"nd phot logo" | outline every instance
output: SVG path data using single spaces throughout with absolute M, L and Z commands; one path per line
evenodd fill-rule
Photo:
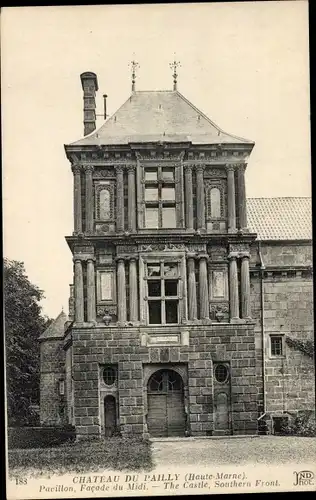
M 305 471 L 294 472 L 295 479 L 293 484 L 295 485 L 293 486 L 304 486 L 313 485 L 314 483 L 314 474 L 312 471 L 304 470 Z

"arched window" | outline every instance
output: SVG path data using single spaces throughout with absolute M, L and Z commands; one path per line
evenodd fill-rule
M 108 189 L 102 189 L 99 194 L 99 215 L 101 220 L 106 220 L 110 219 L 110 193 Z
M 212 187 L 210 191 L 210 198 L 211 214 L 211 218 L 217 218 L 221 217 L 221 193 L 219 188 L 215 187 Z

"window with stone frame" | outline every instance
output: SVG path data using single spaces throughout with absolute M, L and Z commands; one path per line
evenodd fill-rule
M 206 204 L 207 220 L 208 230 L 215 231 L 221 231 L 225 230 L 227 226 L 226 221 L 226 211 L 227 213 L 226 204 L 227 204 L 226 195 L 227 188 L 226 183 L 226 179 L 205 179 L 206 191 Z
M 284 357 L 284 336 L 282 335 L 274 334 L 270 334 L 270 356 L 273 357 Z
M 158 166 L 154 167 L 144 167 L 144 193 L 145 215 L 145 222 L 144 227 L 150 229 L 162 229 L 177 228 L 177 214 L 176 191 L 177 187 L 176 178 L 176 167 L 166 166 Z
M 180 274 L 179 263 L 166 260 L 167 261 L 147 262 L 145 268 L 146 298 L 148 323 L 153 325 L 164 324 L 179 324 L 180 281 Z

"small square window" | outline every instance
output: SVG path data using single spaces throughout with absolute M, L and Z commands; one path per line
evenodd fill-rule
M 165 280 L 165 295 L 168 296 L 177 296 L 178 294 L 178 280 Z
M 176 277 L 178 276 L 178 265 L 175 263 L 164 263 L 164 276 L 165 278 Z
M 162 168 L 162 178 L 165 180 L 169 180 L 173 181 L 174 179 L 174 169 L 172 168 Z
M 160 297 L 161 295 L 161 281 L 154 281 L 148 280 L 148 295 L 151 297 Z
M 271 356 L 283 356 L 283 337 L 281 336 L 275 335 L 271 335 L 270 338 Z
M 162 200 L 169 201 L 175 201 L 175 188 L 173 187 L 163 187 L 162 190 L 162 194 L 161 196 Z
M 149 277 L 160 276 L 160 264 L 149 264 L 147 265 L 148 275 Z
M 157 169 L 145 169 L 145 181 L 157 181 L 158 177 L 158 173 Z
M 151 187 L 146 186 L 145 191 L 145 201 L 157 201 L 158 199 L 158 189 L 159 188 L 150 186 Z

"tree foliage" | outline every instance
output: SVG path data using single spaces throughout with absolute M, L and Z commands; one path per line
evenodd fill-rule
M 50 320 L 42 315 L 40 300 L 44 297 L 43 291 L 30 282 L 25 272 L 24 264 L 21 262 L 4 259 L 4 294 L 5 320 L 6 368 L 7 412 L 9 425 L 24 425 L 30 422 L 32 415 L 30 404 L 39 404 L 39 343 L 38 338 L 48 325 Z

